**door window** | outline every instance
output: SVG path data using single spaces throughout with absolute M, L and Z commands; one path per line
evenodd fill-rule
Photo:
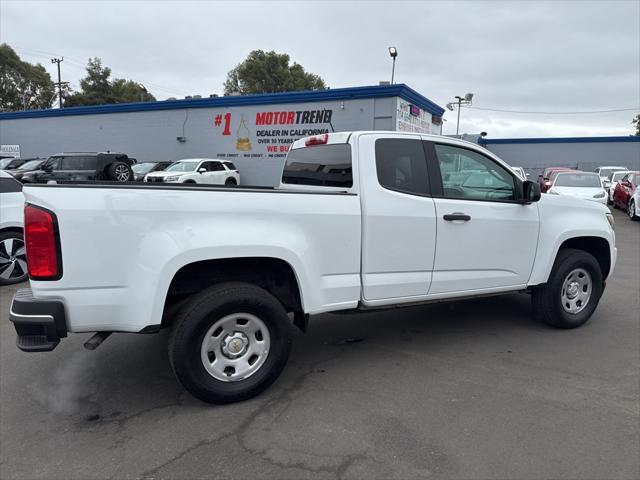
M 49 168 L 53 170 L 58 170 L 60 169 L 61 157 L 50 157 L 43 166 L 42 168 Z
M 220 162 L 207 162 L 210 163 L 210 170 L 213 171 L 223 171 L 225 170 L 223 166 Z
M 502 201 L 515 200 L 515 184 L 514 175 L 506 168 L 489 158 L 477 152 L 463 148 L 453 146 L 436 144 L 435 148 L 443 187 L 443 196 L 449 198 L 492 201 Z
M 60 167 L 58 168 L 61 170 L 79 170 L 77 171 L 96 170 L 96 157 L 72 156 L 67 157 L 61 157 Z
M 387 189 L 411 194 L 424 195 L 429 195 L 426 159 L 421 139 L 377 139 L 375 145 L 377 178 L 381 186 Z

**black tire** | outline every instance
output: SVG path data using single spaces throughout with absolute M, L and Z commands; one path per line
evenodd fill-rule
M 0 285 L 8 285 L 23 282 L 28 279 L 28 273 L 26 267 L 26 256 L 23 252 L 18 256 L 19 250 L 24 251 L 24 242 L 23 233 L 14 230 L 0 233 Z
M 233 178 L 229 178 L 225 181 L 225 185 L 230 186 L 236 186 L 237 184 L 236 180 Z
M 186 180 L 186 181 L 182 183 L 186 184 L 196 184 L 196 181 L 192 180 Z
M 232 282 L 216 285 L 196 294 L 184 304 L 178 313 L 173 324 L 168 346 L 170 363 L 176 376 L 187 391 L 202 401 L 215 404 L 225 404 L 244 400 L 254 397 L 266 389 L 278 378 L 288 359 L 291 343 L 289 319 L 285 310 L 279 301 L 265 290 L 251 284 L 238 282 Z M 208 372 L 201 358 L 201 349 L 205 336 L 218 320 L 235 313 L 250 314 L 260 318 L 268 330 L 270 343 L 264 362 L 256 371 L 246 378 L 235 381 L 221 381 Z
M 117 161 L 110 164 L 107 168 L 107 178 L 112 181 L 121 182 L 126 182 L 133 181 L 134 175 L 130 165 L 124 162 Z
M 635 207 L 634 200 L 630 199 L 627 209 L 627 213 L 629 217 L 632 221 L 635 221 L 640 219 L 636 214 L 635 216 Z
M 532 296 L 532 303 L 535 315 L 537 319 L 551 326 L 562 329 L 569 329 L 581 326 L 591 317 L 597 306 L 603 291 L 603 278 L 599 263 L 592 255 L 582 250 L 566 248 L 560 250 L 557 256 L 548 281 L 546 285 L 534 290 Z M 591 294 L 585 306 L 577 313 L 569 313 L 564 309 L 562 299 L 562 291 L 564 282 L 570 273 L 579 268 L 585 270 L 590 274 L 592 287 Z

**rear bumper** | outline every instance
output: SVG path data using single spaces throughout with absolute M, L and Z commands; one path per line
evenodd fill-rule
M 38 299 L 33 296 L 31 289 L 19 289 L 13 297 L 9 316 L 14 325 L 17 335 L 17 346 L 21 351 L 33 352 L 51 351 L 56 347 L 61 339 L 67 336 L 67 329 L 64 305 L 61 301 L 52 299 Z

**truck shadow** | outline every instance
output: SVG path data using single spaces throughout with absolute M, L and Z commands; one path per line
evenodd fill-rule
M 287 388 L 302 374 L 325 371 L 330 366 L 333 373 L 339 375 L 334 359 L 340 357 L 340 363 L 351 375 L 354 368 L 367 368 L 367 364 L 385 356 L 391 364 L 403 355 L 413 352 L 423 355 L 445 351 L 467 352 L 479 347 L 506 351 L 511 339 L 534 332 L 549 329 L 536 323 L 533 319 L 528 295 L 508 295 L 443 304 L 434 304 L 397 309 L 344 314 L 324 314 L 311 319 L 308 333 L 303 333 L 295 329 L 290 361 L 278 382 L 260 397 L 244 404 L 270 397 Z M 116 423 L 150 410 L 176 407 L 202 409 L 212 407 L 194 399 L 181 388 L 173 374 L 167 358 L 167 330 L 155 335 L 115 334 L 94 352 L 75 353 L 60 363 L 81 362 L 69 372 L 77 374 L 77 378 L 66 378 L 72 385 L 61 383 L 55 387 L 65 390 L 69 406 L 68 413 L 81 420 L 96 423 L 112 421 Z M 79 382 L 85 388 L 72 398 Z M 81 355 L 83 359 L 78 360 L 73 355 Z M 218 408 L 235 408 L 231 405 Z

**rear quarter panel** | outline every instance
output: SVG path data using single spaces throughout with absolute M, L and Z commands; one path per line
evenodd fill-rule
M 356 307 L 360 295 L 359 262 L 360 236 L 360 207 L 357 195 L 335 195 L 264 192 L 194 188 L 124 188 L 48 186 L 25 188 L 26 200 L 53 210 L 58 215 L 64 273 L 61 280 L 53 282 L 31 282 L 35 295 L 62 298 L 67 306 L 70 331 L 116 330 L 137 332 L 146 326 L 160 323 L 167 291 L 174 274 L 186 264 L 203 260 L 238 257 L 270 257 L 282 259 L 293 267 L 300 287 L 304 311 L 308 313 Z

